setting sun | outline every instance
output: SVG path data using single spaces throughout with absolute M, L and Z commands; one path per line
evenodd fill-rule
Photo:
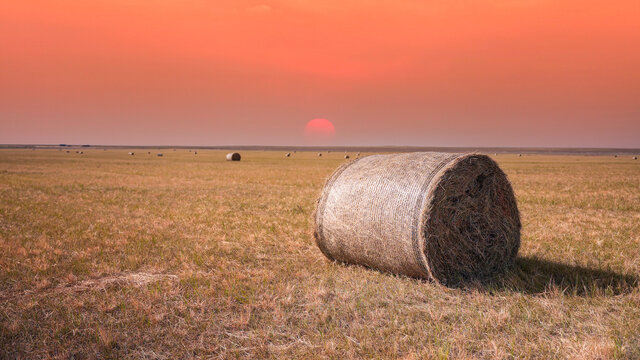
M 335 128 L 332 122 L 326 119 L 321 118 L 317 118 L 312 120 L 308 122 L 304 130 L 304 134 L 305 140 L 308 145 L 322 145 L 331 144 L 335 139 L 336 133 Z

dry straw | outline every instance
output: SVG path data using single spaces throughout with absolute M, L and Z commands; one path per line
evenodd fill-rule
M 228 153 L 226 156 L 226 160 L 229 161 L 239 161 L 241 160 L 241 156 L 239 153 L 235 152 L 231 153 Z
M 520 219 L 513 190 L 506 176 L 496 163 L 487 156 L 476 154 L 451 154 L 430 152 L 366 156 L 344 164 L 336 170 L 326 183 L 318 201 L 314 215 L 315 225 L 314 236 L 321 251 L 330 259 L 346 263 L 359 264 L 398 274 L 433 280 L 450 285 L 489 278 L 502 271 L 514 261 L 520 245 Z

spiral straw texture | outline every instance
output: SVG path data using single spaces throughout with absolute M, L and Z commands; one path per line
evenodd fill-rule
M 433 280 L 449 285 L 491 277 L 512 263 L 519 249 L 521 224 L 514 194 L 507 177 L 494 161 L 485 155 L 425 152 L 366 156 L 344 164 L 331 175 L 323 189 L 314 214 L 315 226 L 314 236 L 321 251 L 330 259 L 346 263 L 359 264 L 398 274 Z

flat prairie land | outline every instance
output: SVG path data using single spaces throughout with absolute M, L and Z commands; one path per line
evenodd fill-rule
M 157 150 L 87 149 L 80 153 L 52 150 L 0 150 L 0 358 L 129 358 L 133 359 L 224 358 L 470 358 L 493 359 L 511 358 L 640 359 L 640 162 L 629 157 L 499 155 L 495 157 L 512 181 L 523 223 L 521 251 L 514 267 L 489 283 L 453 288 L 355 266 L 332 263 L 323 256 L 313 241 L 311 213 L 326 178 L 343 160 L 344 153 L 295 152 L 287 159 L 283 152 L 243 151 L 241 162 L 226 162 L 223 151 L 162 150 L 164 157 L 156 157 Z

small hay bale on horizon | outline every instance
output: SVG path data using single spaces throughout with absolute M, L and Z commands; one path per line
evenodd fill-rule
M 159 157 L 163 157 L 163 153 L 158 153 L 157 156 Z
M 291 153 L 286 153 L 285 157 L 290 157 L 291 155 Z
M 322 153 L 318 153 L 318 155 L 316 156 L 321 157 L 322 155 Z
M 639 158 L 637 156 L 633 156 L 633 160 L 637 160 Z
M 345 155 L 344 158 L 344 159 L 348 159 L 351 157 L 349 155 Z
M 226 160 L 229 161 L 239 161 L 241 160 L 241 156 L 240 154 L 236 152 L 231 152 L 233 153 L 228 153 L 226 156 Z
M 362 265 L 391 273 L 432 280 L 447 285 L 453 285 L 491 278 L 513 264 L 520 246 L 521 223 L 514 193 L 509 181 L 496 162 L 486 155 L 474 154 L 456 154 L 427 152 L 368 156 L 342 164 L 328 179 L 317 202 L 314 214 L 314 237 L 319 248 L 327 258 L 340 262 Z
M 136 154 L 134 152 L 131 152 L 127 153 L 131 156 Z

